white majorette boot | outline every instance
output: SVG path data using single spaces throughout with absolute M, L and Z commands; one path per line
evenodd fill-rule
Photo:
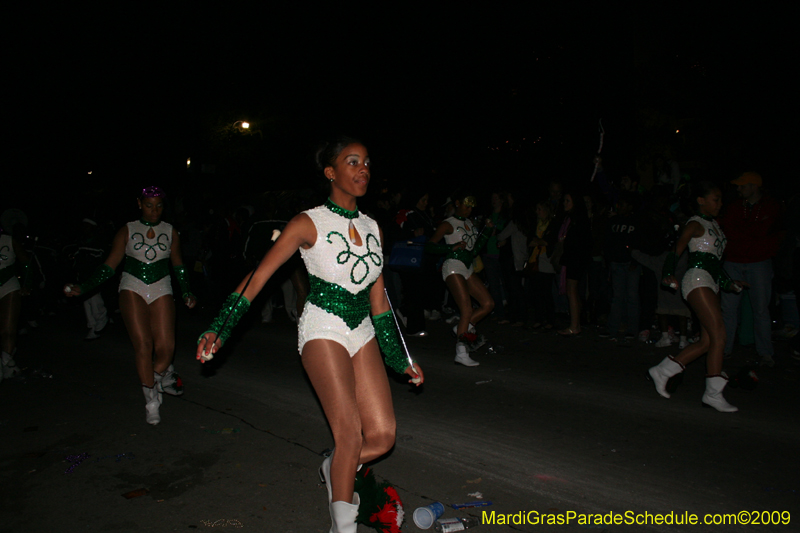
M 358 516 L 358 511 L 360 503 L 360 498 L 358 493 L 354 493 L 353 497 L 352 504 L 342 501 L 331 502 L 329 509 L 332 521 L 332 525 L 329 533 L 356 533 L 357 529 L 356 520 Z
M 670 378 L 682 372 L 686 368 L 670 356 L 664 359 L 657 365 L 649 369 L 648 373 L 651 379 L 654 383 L 657 391 L 660 395 L 666 398 L 670 398 L 670 394 L 666 390 L 667 383 Z
M 142 384 L 142 388 L 146 401 L 146 409 L 147 413 L 146 418 L 147 423 L 153 425 L 157 425 L 161 420 L 159 412 L 159 409 L 162 402 L 162 394 L 157 390 L 156 386 L 150 388 Z
M 471 367 L 478 366 L 480 363 L 470 358 L 466 345 L 462 342 L 458 342 L 456 345 L 456 350 L 455 363 L 462 364 L 462 365 Z
M 332 497 L 332 489 L 330 481 L 330 470 L 334 449 L 323 461 L 319 469 L 319 473 L 320 481 L 326 484 L 327 489 L 328 493 L 328 500 L 330 506 Z M 363 465 L 359 464 L 357 467 L 356 472 L 360 471 Z
M 166 371 L 162 374 L 154 373 L 155 386 L 159 392 L 169 394 L 175 396 L 183 395 L 184 389 L 183 383 L 179 375 L 175 372 L 172 364 L 170 364 Z
M 721 375 L 706 377 L 706 388 L 702 400 L 703 407 L 711 407 L 721 412 L 737 412 L 738 408 L 728 403 L 721 393 L 727 384 L 728 379 Z

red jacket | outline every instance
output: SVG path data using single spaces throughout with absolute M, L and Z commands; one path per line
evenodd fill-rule
M 738 200 L 730 204 L 719 221 L 727 240 L 724 256 L 724 260 L 738 263 L 752 263 L 764 261 L 775 256 L 784 234 L 780 227 L 781 204 L 775 198 L 763 197 L 751 207 L 745 200 Z

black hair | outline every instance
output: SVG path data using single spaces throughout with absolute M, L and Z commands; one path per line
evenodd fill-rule
M 697 202 L 697 198 L 706 196 L 715 189 L 722 191 L 718 185 L 710 180 L 701 180 L 693 184 L 691 190 L 691 204 L 694 212 L 699 214 L 700 210 L 699 205 Z
M 327 166 L 334 166 L 336 160 L 341 153 L 348 145 L 355 144 L 363 144 L 357 139 L 347 136 L 339 136 L 329 141 L 321 142 L 315 154 L 315 162 L 318 170 L 322 172 Z
M 458 189 L 449 196 L 451 200 L 454 204 L 457 200 L 462 203 L 464 199 L 470 196 L 474 196 L 473 192 L 465 189 Z

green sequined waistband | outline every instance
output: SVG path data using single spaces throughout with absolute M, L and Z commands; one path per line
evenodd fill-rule
M 336 284 L 327 282 L 309 273 L 310 290 L 307 301 L 324 310 L 341 318 L 351 330 L 356 328 L 369 314 L 371 308 L 369 294 L 373 284 L 355 294 Z
M 10 265 L 10 266 L 0 269 L 0 287 L 15 276 L 15 269 L 14 265 Z
M 719 282 L 722 271 L 722 262 L 716 255 L 706 252 L 690 252 L 688 260 L 688 268 L 699 268 L 705 270 L 711 274 L 715 282 Z
M 458 250 L 451 251 L 447 254 L 446 259 L 455 259 L 461 261 L 468 269 L 472 263 L 474 257 L 472 252 L 465 249 L 456 249 Z
M 169 276 L 169 259 L 167 258 L 148 264 L 140 261 L 130 256 L 126 256 L 125 261 L 124 271 L 134 276 L 149 285 Z

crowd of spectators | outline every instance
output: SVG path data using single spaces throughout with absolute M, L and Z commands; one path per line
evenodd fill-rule
M 490 220 L 491 236 L 473 266 L 495 303 L 489 320 L 501 326 L 576 337 L 589 327 L 614 343 L 653 342 L 659 348 L 678 345 L 682 348 L 697 337 L 689 308 L 676 291 L 661 285 L 661 268 L 684 222 L 693 215 L 689 176 L 680 177 L 672 164 L 669 175 L 648 189 L 640 186 L 634 172 L 608 176 L 600 163 L 594 181 L 544 180 L 524 187 L 504 186 L 476 192 L 477 205 L 470 216 L 479 229 Z M 792 298 L 779 298 L 797 289 L 800 237 L 796 205 L 797 199 L 777 198 L 753 171 L 720 183 L 725 199 L 719 222 L 728 240 L 724 265 L 730 276 L 750 284 L 745 294 L 723 293 L 722 305 L 727 333 L 726 356 L 733 351 L 735 342 L 754 345 L 763 365 L 774 362 L 773 328 L 782 321 L 775 304 L 791 305 L 788 315 L 797 316 Z M 233 287 L 264 256 L 272 229 L 281 229 L 294 214 L 323 202 L 325 198 L 309 190 L 266 194 L 241 205 L 205 205 L 191 212 L 186 206 L 195 204 L 178 195 L 170 197 L 165 215 L 180 230 L 184 258 L 201 307 L 216 308 Z M 384 188 L 366 198 L 359 207 L 378 221 L 384 233 L 385 283 L 407 335 L 427 336 L 429 321 L 443 319 L 455 324 L 459 314 L 439 271 L 443 258 L 425 253 L 424 245 L 442 221 L 454 213 L 454 205 L 442 183 L 431 187 Z M 31 236 L 24 224 L 8 229 L 36 258 L 32 272 L 40 281 L 22 305 L 21 329 L 35 327 L 38 313 L 54 310 L 65 281 L 81 281 L 106 255 L 117 221 L 88 211 L 59 234 Z M 258 302 L 263 322 L 273 320 L 273 309 L 283 307 L 289 319 L 296 322 L 305 298 L 302 262 L 289 262 Z M 87 339 L 97 338 L 117 308 L 115 283 L 108 283 L 101 293 L 86 297 Z M 793 354 L 800 356 L 800 334 L 793 341 Z M 403 252 L 419 261 L 404 262 Z

